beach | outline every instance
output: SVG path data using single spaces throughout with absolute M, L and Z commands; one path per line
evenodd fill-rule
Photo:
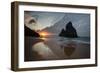
M 85 59 L 90 58 L 90 41 L 87 41 L 87 39 L 85 40 L 86 39 L 77 38 L 73 39 L 69 38 L 71 39 L 68 38 L 54 37 L 38 38 L 30 37 L 25 37 L 25 41 L 24 46 L 25 44 L 24 48 L 25 46 L 24 53 L 24 61 L 40 61 L 44 60 L 42 61 L 47 60 L 56 60 L 71 59 Z

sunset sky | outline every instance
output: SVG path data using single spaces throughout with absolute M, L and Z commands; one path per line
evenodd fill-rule
M 30 26 L 34 28 L 31 29 L 39 30 L 43 29 L 47 27 L 49 27 L 53 25 L 57 22 L 64 17 L 65 14 L 63 13 L 56 13 L 42 12 L 34 12 L 26 11 L 25 14 L 25 23 L 28 24 L 28 21 L 32 19 L 35 19 L 36 21 L 36 25 Z
M 24 22 L 26 26 L 33 30 L 41 30 L 48 27 L 55 26 L 53 25 L 58 24 L 58 26 L 53 30 L 51 30 L 56 32 L 54 33 L 59 33 L 57 32 L 61 31 L 62 28 L 65 27 L 66 23 L 68 23 L 70 20 L 73 24 L 73 25 L 77 31 L 79 36 L 88 36 L 89 38 L 90 34 L 90 15 L 89 14 L 85 14 L 73 13 L 66 13 L 52 12 L 46 12 L 32 11 L 25 11 L 24 14 Z M 29 24 L 30 20 L 34 20 L 35 22 L 30 23 Z

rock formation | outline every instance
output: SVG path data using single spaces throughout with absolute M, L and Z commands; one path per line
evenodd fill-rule
M 59 36 L 71 38 L 75 38 L 78 37 L 76 29 L 73 27 L 72 22 L 68 22 L 70 23 L 66 24 L 66 28 L 61 30 L 60 34 L 59 35 Z
M 41 36 L 36 32 L 35 31 L 28 28 L 29 27 L 24 26 L 24 31 L 25 31 L 24 35 L 26 36 L 39 37 Z

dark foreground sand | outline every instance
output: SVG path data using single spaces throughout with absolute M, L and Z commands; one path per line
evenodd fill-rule
M 71 40 L 64 40 L 65 42 L 53 40 L 48 40 L 47 38 L 37 39 L 32 38 L 28 37 L 25 37 L 25 53 L 24 55 L 25 61 L 33 61 L 48 60 L 54 60 L 69 59 L 79 59 L 90 58 L 90 44 L 88 43 L 79 42 Z

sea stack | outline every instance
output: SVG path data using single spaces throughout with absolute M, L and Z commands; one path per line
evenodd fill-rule
M 60 33 L 59 36 L 63 37 L 72 38 L 77 38 L 78 37 L 76 29 L 74 28 L 71 21 L 68 23 L 67 22 L 65 29 L 63 28 Z

